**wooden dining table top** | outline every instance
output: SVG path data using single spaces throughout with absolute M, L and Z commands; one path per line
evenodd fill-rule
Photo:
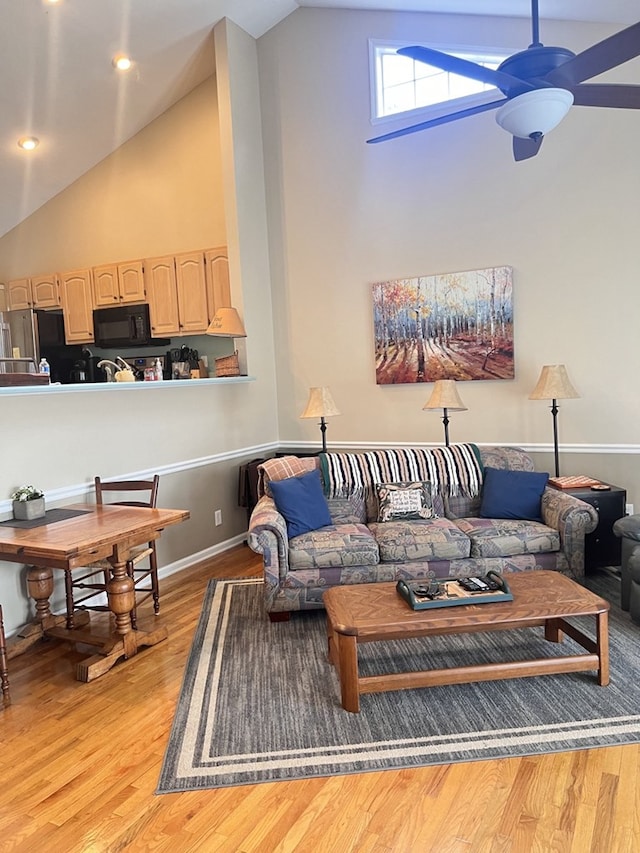
M 149 540 L 156 539 L 165 527 L 187 520 L 189 516 L 188 510 L 107 505 L 75 504 L 64 508 L 82 511 L 82 513 L 69 518 L 31 528 L 12 527 L 0 524 L 0 560 L 48 565 L 59 568 L 72 568 L 86 563 L 88 556 L 93 560 L 111 556 L 115 547 L 122 549 Z

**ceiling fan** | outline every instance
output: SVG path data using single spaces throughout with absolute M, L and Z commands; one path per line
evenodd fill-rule
M 538 0 L 531 0 L 532 43 L 528 48 L 505 59 L 497 69 L 488 68 L 471 61 L 423 46 L 411 46 L 398 49 L 398 53 L 446 71 L 467 77 L 498 88 L 505 97 L 447 114 L 367 140 L 370 144 L 385 141 L 497 108 L 496 119 L 499 125 L 512 134 L 514 159 L 520 161 L 535 156 L 539 151 L 544 135 L 560 123 L 572 105 L 640 109 L 640 85 L 604 84 L 586 84 L 582 82 L 620 65 L 640 54 L 640 22 L 633 25 L 577 54 L 564 47 L 544 46 L 539 40 Z

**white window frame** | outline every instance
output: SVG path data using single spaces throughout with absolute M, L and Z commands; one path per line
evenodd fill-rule
M 426 120 L 492 101 L 503 96 L 499 89 L 493 88 L 477 93 L 425 106 L 386 115 L 378 115 L 379 92 L 381 85 L 379 71 L 379 48 L 395 49 L 417 43 L 444 52 L 472 58 L 481 57 L 495 57 L 501 61 L 512 55 L 516 51 L 505 48 L 482 46 L 436 44 L 419 41 L 376 39 L 369 39 L 370 89 L 370 120 L 373 125 L 385 124 L 404 119 L 413 119 Z

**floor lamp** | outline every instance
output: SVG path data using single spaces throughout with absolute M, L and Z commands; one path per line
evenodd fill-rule
M 449 447 L 449 432 L 448 427 L 449 423 L 448 412 L 453 411 L 466 411 L 467 407 L 463 403 L 458 393 L 455 380 L 436 380 L 432 393 L 429 399 L 423 407 L 423 410 L 443 409 L 443 420 L 445 436 L 445 446 Z
M 552 400 L 551 410 L 553 421 L 554 452 L 555 464 L 555 476 L 559 477 L 559 458 L 557 416 L 558 412 L 557 400 L 579 398 L 578 394 L 570 382 L 565 365 L 543 365 L 537 384 L 529 396 L 531 400 Z
M 322 436 L 322 452 L 326 452 L 326 432 L 327 426 L 324 418 L 341 414 L 334 402 L 328 387 L 314 387 L 310 388 L 309 397 L 307 404 L 300 418 L 309 418 L 320 417 L 320 423 L 319 424 Z

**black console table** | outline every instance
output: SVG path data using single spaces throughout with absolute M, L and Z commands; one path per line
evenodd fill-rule
M 589 571 L 608 566 L 621 566 L 621 539 L 615 536 L 612 529 L 614 522 L 625 515 L 626 499 L 626 490 L 617 486 L 608 484 L 611 488 L 605 491 L 601 490 L 596 491 L 589 488 L 563 489 L 562 491 L 572 495 L 584 501 L 594 507 L 598 513 L 599 519 L 597 528 L 585 537 L 585 570 Z

